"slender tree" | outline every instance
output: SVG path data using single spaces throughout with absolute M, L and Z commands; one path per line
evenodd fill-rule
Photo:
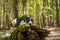
M 56 17 L 55 8 L 55 0 L 51 0 L 50 5 L 51 9 L 51 13 L 53 13 L 53 25 L 51 26 L 56 26 L 56 22 L 54 21 L 56 21 L 55 17 L 56 19 L 55 15 Z
M 23 8 L 22 6 L 23 10 L 23 15 L 27 14 L 26 13 L 26 4 L 27 0 L 22 0 L 22 2 Z
M 13 6 L 12 4 L 13 8 L 14 18 L 18 18 L 18 0 L 13 0 Z
M 36 11 L 37 21 L 36 19 L 37 23 L 37 26 L 40 27 L 40 18 L 39 14 L 40 8 L 39 3 L 36 3 Z
M 56 23 L 58 27 L 59 25 L 59 15 L 58 4 L 58 0 L 55 0 L 56 4 Z
M 42 23 L 42 27 L 45 27 L 47 24 L 46 12 L 45 6 L 46 8 L 47 4 L 46 2 L 48 1 L 44 0 L 43 1 L 43 7 L 42 14 L 42 18 L 43 22 Z

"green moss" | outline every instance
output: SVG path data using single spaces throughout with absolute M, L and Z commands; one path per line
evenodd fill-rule
M 10 40 L 10 36 L 5 38 L 3 39 L 5 40 Z
M 6 40 L 21 40 L 22 38 L 22 34 L 20 33 L 24 32 L 24 27 L 25 29 L 26 25 L 21 25 L 21 26 L 16 28 L 11 34 L 10 37 L 7 37 L 3 39 Z

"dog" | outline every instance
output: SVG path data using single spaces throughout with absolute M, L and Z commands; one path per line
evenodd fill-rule
M 24 23 L 24 22 L 28 24 L 29 24 L 30 27 L 33 23 L 34 22 L 33 17 L 24 15 L 24 16 L 17 18 L 13 19 L 11 22 L 11 26 L 15 26 L 14 27 L 22 24 L 21 23 L 21 21 L 23 25 Z

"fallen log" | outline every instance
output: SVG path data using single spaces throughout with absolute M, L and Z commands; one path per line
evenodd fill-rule
M 22 25 L 24 26 L 17 27 L 11 34 L 9 38 L 9 40 L 44 40 L 46 36 L 47 37 L 49 33 L 49 31 L 48 30 L 40 28 L 37 28 L 37 26 L 26 26 Z M 8 38 L 4 39 L 7 40 L 8 40 Z

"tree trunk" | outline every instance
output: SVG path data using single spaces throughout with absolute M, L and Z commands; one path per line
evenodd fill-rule
M 17 10 L 18 6 L 18 0 L 13 0 L 13 6 L 12 4 L 13 8 L 14 18 L 18 18 L 18 8 Z
M 23 15 L 27 14 L 26 13 L 26 4 L 27 0 L 22 0 L 23 8 L 22 6 L 23 10 Z
M 36 20 L 37 22 L 36 23 L 39 28 L 40 28 L 40 18 L 39 13 L 40 7 L 38 3 L 36 3 Z
M 43 22 L 42 24 L 44 28 L 45 27 L 47 26 L 47 21 L 46 23 L 47 19 L 48 18 L 44 18 L 46 17 L 46 13 L 45 15 L 46 11 L 45 8 L 47 5 L 46 1 L 47 2 L 46 0 L 43 0 L 43 9 L 42 16 L 43 20 L 42 18 Z
M 56 23 L 58 27 L 59 25 L 59 15 L 58 4 L 58 0 L 55 0 L 56 4 Z

